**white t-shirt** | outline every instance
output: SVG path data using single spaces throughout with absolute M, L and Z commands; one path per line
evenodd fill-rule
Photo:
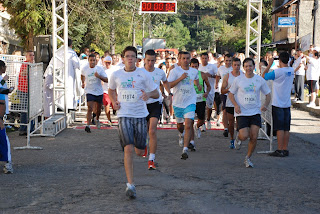
M 215 91 L 221 93 L 221 88 L 223 79 L 226 74 L 231 72 L 233 70 L 232 66 L 228 67 L 228 68 L 225 66 L 220 66 L 218 70 L 218 71 L 217 75 L 221 77 L 221 78 L 218 83 L 218 89 L 219 90 Z
M 108 79 L 108 83 L 109 81 L 109 79 L 111 75 L 114 71 L 113 67 L 109 68 L 111 69 L 106 69 L 105 67 L 104 71 Z M 109 84 L 105 82 L 103 82 L 103 89 L 104 93 L 108 94 Z
M 232 72 L 229 73 L 228 83 L 227 88 L 230 88 L 235 79 L 236 78 L 240 76 L 242 76 L 245 74 L 241 71 L 240 70 L 240 75 L 236 77 L 232 74 Z M 233 103 L 230 101 L 229 96 L 227 96 L 226 105 L 226 107 L 234 107 Z M 229 93 L 225 94 L 228 95 L 228 94 Z
M 117 117 L 125 117 L 142 118 L 146 117 L 149 113 L 147 109 L 146 102 L 140 98 L 142 95 L 142 90 L 146 92 L 150 92 L 156 90 L 157 86 L 152 79 L 151 75 L 144 69 L 140 68 L 136 68 L 136 70 L 132 72 L 127 72 L 123 69 L 118 70 L 113 72 L 109 80 L 109 88 L 113 90 L 117 90 L 118 95 L 117 99 L 120 103 L 120 108 L 117 112 Z
M 5 97 L 6 110 L 5 114 L 9 114 L 9 107 L 8 102 L 9 104 L 8 99 L 8 95 L 4 95 Z M 6 83 L 3 85 L 0 84 L 0 88 L 8 88 L 7 83 Z M 3 77 L 4 76 L 0 75 L 0 83 L 2 81 Z
M 297 63 L 295 64 L 297 68 L 300 64 L 301 63 L 302 63 L 300 67 L 296 72 L 295 74 L 297 75 L 301 75 L 305 76 L 305 70 L 306 60 L 305 56 L 304 58 L 299 57 L 294 63 Z
M 200 65 L 199 68 L 200 71 L 205 73 L 209 73 L 211 75 L 217 75 L 218 69 L 216 65 L 212 64 L 207 64 L 206 66 Z M 215 92 L 215 85 L 216 79 L 211 77 L 208 78 L 211 88 L 211 91 L 208 93 L 214 94 Z M 205 85 L 204 83 L 205 87 L 205 91 L 207 88 L 206 83 Z
M 184 70 L 180 67 L 175 67 L 175 68 L 171 70 L 168 79 L 169 82 L 172 82 L 176 80 L 181 77 L 183 73 L 188 73 L 188 76 L 177 84 L 173 89 L 173 106 L 175 106 L 181 108 L 185 108 L 190 105 L 192 104 L 196 104 L 196 92 L 194 88 L 194 80 L 195 80 L 199 79 L 198 75 L 198 71 L 195 69 L 190 67 L 189 70 Z
M 320 59 L 310 58 L 309 57 L 308 68 L 306 74 L 306 79 L 309 80 L 317 80 L 317 81 L 319 80 L 320 70 Z
M 89 64 L 82 68 L 81 73 L 82 76 L 85 76 L 85 86 L 84 90 L 86 94 L 91 94 L 97 96 L 101 95 L 103 94 L 103 90 L 101 81 L 102 80 L 94 76 L 95 72 L 96 72 L 100 75 L 104 77 L 108 77 L 107 76 L 102 67 L 98 66 L 93 67 L 95 68 L 90 68 Z
M 147 104 L 153 103 L 159 101 L 161 104 L 163 99 L 162 96 L 162 94 L 160 90 L 160 81 L 165 82 L 163 81 L 167 81 L 166 75 L 164 71 L 158 68 L 154 68 L 156 69 L 152 72 L 150 72 L 145 69 L 143 70 L 145 70 L 151 75 L 152 79 L 154 82 L 158 87 L 159 94 L 159 98 L 157 99 L 150 98 L 147 100 Z
M 291 67 L 285 67 L 274 70 L 275 75 L 275 79 L 273 81 L 273 90 L 272 105 L 281 108 L 287 108 L 291 106 L 291 100 L 290 100 L 292 84 L 293 84 L 294 74 L 294 69 Z
M 260 111 L 261 106 L 260 93 L 261 92 L 266 95 L 270 93 L 271 91 L 267 84 L 266 80 L 264 80 L 261 76 L 254 74 L 253 78 L 248 78 L 244 75 L 235 78 L 231 87 L 229 90 L 235 97 L 235 99 L 240 108 L 241 112 L 242 113 L 238 114 L 235 112 L 235 116 L 252 116 L 257 114 L 261 114 L 261 109 Z

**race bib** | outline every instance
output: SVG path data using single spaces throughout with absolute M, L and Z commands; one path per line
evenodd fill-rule
M 244 103 L 247 104 L 251 104 L 249 105 L 253 104 L 256 104 L 257 103 L 257 99 L 255 94 L 245 94 L 244 97 Z
M 190 85 L 182 85 L 180 88 L 180 92 L 184 95 L 191 95 L 191 89 Z
M 96 78 L 94 74 L 94 73 L 90 75 L 88 75 L 88 83 L 90 84 L 94 84 L 96 82 Z
M 202 102 L 203 100 L 203 93 L 199 93 L 201 94 L 197 94 L 197 97 L 196 102 Z
M 120 92 L 119 101 L 122 102 L 137 102 L 138 100 L 138 98 L 137 91 L 133 90 L 123 90 Z

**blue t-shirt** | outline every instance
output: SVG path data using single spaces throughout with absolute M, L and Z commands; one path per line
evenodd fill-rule
M 4 94 L 0 94 L 0 100 L 5 100 L 5 95 Z

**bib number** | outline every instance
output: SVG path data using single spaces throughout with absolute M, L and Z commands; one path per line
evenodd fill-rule
M 180 92 L 184 95 L 191 95 L 191 90 L 189 85 L 182 85 L 180 89 Z
M 136 91 L 134 90 L 123 90 L 125 91 L 121 91 L 119 98 L 120 102 L 137 102 L 138 100 L 138 96 Z
M 245 94 L 244 99 L 244 103 L 247 104 L 251 104 L 249 105 L 253 104 L 256 104 L 257 103 L 257 99 L 255 94 Z
M 94 84 L 96 82 L 96 78 L 94 74 L 93 74 L 89 76 L 88 77 L 88 83 L 90 84 Z
M 203 93 L 199 93 L 201 94 L 197 94 L 197 97 L 196 102 L 202 102 L 203 100 Z

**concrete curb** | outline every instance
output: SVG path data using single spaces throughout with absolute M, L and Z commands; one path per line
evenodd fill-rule
M 293 107 L 309 112 L 313 113 L 317 116 L 320 116 L 320 106 L 312 107 L 308 107 L 306 106 L 310 103 L 306 102 L 302 102 L 300 104 L 300 102 L 298 103 L 292 99 L 291 102 Z

